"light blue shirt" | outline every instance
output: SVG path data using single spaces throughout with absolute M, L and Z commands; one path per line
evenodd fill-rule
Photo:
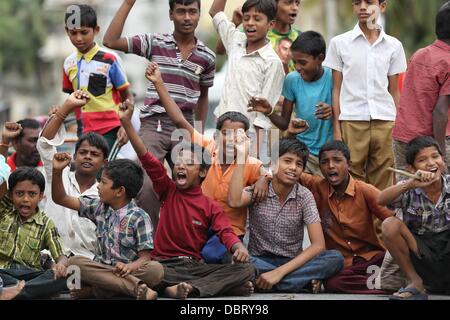
M 298 139 L 306 144 L 311 154 L 318 156 L 320 148 L 328 141 L 333 139 L 333 131 L 332 120 L 318 120 L 315 115 L 317 103 L 324 102 L 332 106 L 332 91 L 333 89 L 331 68 L 324 68 L 324 73 L 320 79 L 312 82 L 308 82 L 303 80 L 299 72 L 295 71 L 288 74 L 284 82 L 283 91 L 282 95 L 288 100 L 295 104 L 295 109 L 296 117 L 307 121 L 309 125 L 309 129 L 307 131 L 297 135 Z

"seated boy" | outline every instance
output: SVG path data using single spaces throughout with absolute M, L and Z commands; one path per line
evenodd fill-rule
M 164 268 L 164 278 L 158 287 L 167 297 L 184 299 L 189 296 L 208 297 L 226 294 L 233 295 L 250 295 L 253 291 L 253 282 L 255 275 L 255 269 L 248 262 L 249 257 L 246 249 L 234 232 L 223 210 L 212 200 L 203 194 L 200 186 L 201 182 L 206 176 L 210 162 L 207 151 L 197 145 L 181 143 L 172 154 L 172 161 L 175 163 L 172 174 L 174 181 L 169 178 L 163 165 L 146 148 L 144 144 L 133 128 L 130 121 L 133 111 L 133 106 L 130 102 L 122 105 L 120 115 L 122 123 L 139 158 L 143 167 L 152 181 L 156 192 L 160 198 L 162 204 L 159 223 L 155 235 L 155 247 L 151 254 L 152 258 L 160 261 Z M 207 241 L 207 233 L 210 228 L 218 235 L 221 241 L 232 254 L 234 262 L 244 262 L 229 265 L 207 264 L 201 261 L 201 250 Z
M 329 292 L 355 294 L 384 294 L 381 290 L 367 288 L 367 280 L 372 275 L 367 267 L 374 265 L 381 266 L 385 253 L 385 248 L 378 238 L 373 223 L 373 216 L 383 220 L 394 215 L 388 209 L 377 204 L 377 198 L 379 194 L 379 190 L 372 186 L 361 181 L 354 180 L 349 173 L 350 163 L 350 152 L 347 146 L 341 141 L 330 141 L 323 145 L 319 153 L 320 168 L 324 178 L 303 174 L 300 179 L 301 184 L 311 190 L 315 198 L 322 222 L 327 249 L 334 249 L 340 251 L 345 258 L 343 270 L 339 273 L 325 282 L 325 290 Z
M 344 260 L 341 253 L 335 250 L 325 252 L 325 242 L 316 205 L 313 196 L 310 191 L 298 183 L 299 179 L 308 156 L 308 150 L 305 144 L 293 138 L 280 140 L 279 145 L 279 159 L 273 159 L 272 168 L 274 173 L 272 181 L 269 185 L 269 194 L 267 200 L 257 204 L 253 200 L 252 190 L 242 184 L 243 164 L 239 162 L 233 174 L 229 195 L 229 205 L 233 207 L 249 207 L 249 251 L 251 255 L 251 261 L 258 270 L 260 274 L 256 281 L 256 288 L 262 290 L 270 290 L 280 292 L 302 292 L 311 285 L 313 292 L 317 293 L 320 288 L 320 281 L 329 278 L 342 269 Z M 248 156 L 248 139 L 242 130 L 237 144 L 238 152 L 238 159 Z M 311 246 L 302 250 L 304 225 L 306 225 L 311 242 Z
M 44 165 L 47 184 L 46 188 L 47 200 L 44 211 L 54 222 L 62 238 L 66 255 L 81 255 L 93 259 L 96 239 L 95 234 L 95 224 L 86 218 L 79 217 L 77 212 L 54 203 L 51 197 L 52 165 L 53 157 L 58 152 L 56 148 L 64 143 L 66 132 L 63 119 L 54 114 L 47 122 L 38 140 L 37 147 Z M 98 183 L 96 178 L 98 173 L 106 162 L 109 153 L 107 141 L 100 135 L 92 131 L 81 136 L 76 145 L 74 157 L 75 171 L 71 171 L 67 168 L 63 170 L 63 182 L 66 193 L 74 197 L 87 196 L 98 199 Z M 88 95 L 80 90 L 71 94 L 59 110 L 61 114 L 67 114 L 77 107 L 83 107 L 87 101 Z
M 4 181 L 0 186 L 0 275 L 4 286 L 16 286 L 24 288 L 17 294 L 16 299 L 25 299 L 46 298 L 67 289 L 65 278 L 67 274 L 67 258 L 64 256 L 62 242 L 52 221 L 38 207 L 39 201 L 44 197 L 45 183 L 44 177 L 36 168 L 26 167 L 20 167 L 8 177 L 9 192 L 6 196 L 7 188 Z M 41 265 L 41 253 L 42 249 L 48 249 L 56 262 L 51 269 L 44 271 Z M 15 123 L 6 123 L 2 135 L 12 137 L 20 132 L 20 126 Z M 0 161 L 0 166 L 5 166 L 5 160 L 2 154 Z M 6 177 L 2 176 L 0 180 L 5 181 Z M 21 280 L 25 280 L 25 287 L 21 281 Z
M 402 288 L 391 298 L 405 300 L 427 299 L 426 289 L 430 291 L 448 294 L 450 293 L 450 277 L 448 271 L 450 267 L 450 210 L 448 205 L 450 197 L 450 176 L 445 174 L 445 165 L 439 144 L 432 137 L 417 137 L 407 144 L 406 159 L 410 173 L 415 173 L 415 177 L 401 182 L 381 192 L 378 200 L 381 205 L 389 205 L 393 209 L 401 209 L 403 220 L 393 217 L 384 221 L 382 225 L 383 238 L 387 248 L 400 268 L 407 276 L 409 283 L 406 288 Z
M 308 130 L 297 135 L 297 139 L 305 143 L 310 151 L 308 161 L 305 165 L 305 172 L 321 176 L 318 158 L 319 150 L 325 143 L 333 138 L 332 110 L 331 106 L 332 102 L 333 79 L 331 69 L 322 66 L 326 53 L 326 42 L 318 32 L 308 31 L 299 35 L 290 48 L 296 71 L 289 73 L 284 81 L 283 92 L 284 100 L 281 115 L 272 112 L 272 107 L 265 99 L 253 98 L 250 102 L 250 111 L 258 111 L 266 114 L 275 125 L 282 130 L 287 129 L 292 116 L 292 112 L 295 104 L 295 116 L 306 121 L 309 126 Z
M 220 116 L 217 122 L 215 139 L 208 139 L 197 131 L 185 118 L 170 95 L 163 81 L 158 65 L 151 62 L 146 71 L 147 79 L 152 82 L 169 117 L 178 128 L 187 131 L 188 135 L 193 142 L 205 148 L 212 156 L 211 167 L 201 185 L 203 194 L 214 200 L 221 206 L 228 217 L 235 233 L 242 240 L 246 232 L 247 208 L 231 208 L 228 204 L 228 194 L 231 177 L 236 167 L 235 130 L 249 130 L 249 120 L 242 114 L 238 112 L 227 112 Z M 243 174 L 243 182 L 246 187 L 254 184 L 254 193 L 257 203 L 266 199 L 268 187 L 268 180 L 261 161 L 252 157 L 247 157 Z M 212 236 L 201 252 L 206 263 L 218 263 L 227 262 L 230 258 L 228 251 L 220 242 L 218 236 Z
M 67 195 L 63 184 L 62 175 L 63 169 L 70 164 L 71 158 L 68 153 L 58 153 L 54 155 L 53 166 L 52 196 L 55 203 L 77 211 L 81 217 L 86 217 L 96 224 L 96 254 L 94 260 L 81 256 L 74 256 L 69 259 L 69 265 L 75 265 L 79 267 L 81 272 L 81 281 L 89 287 L 73 292 L 73 298 L 83 298 L 93 296 L 100 298 L 110 297 L 116 294 L 122 294 L 144 300 L 152 300 L 157 298 L 157 294 L 151 288 L 160 282 L 163 272 L 161 264 L 150 260 L 150 252 L 153 248 L 151 221 L 145 211 L 137 207 L 133 199 L 143 185 L 143 171 L 139 166 L 130 160 L 123 159 L 110 162 L 105 167 L 98 187 L 99 199 L 86 196 L 82 196 L 78 198 Z

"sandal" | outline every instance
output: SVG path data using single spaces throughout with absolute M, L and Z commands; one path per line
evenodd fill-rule
M 394 295 L 389 298 L 389 300 L 428 300 L 428 294 L 424 292 L 420 292 L 420 291 L 413 287 L 408 287 L 406 288 L 402 288 L 396 292 L 400 294 L 405 293 L 409 293 L 412 295 L 404 297 L 395 295 Z

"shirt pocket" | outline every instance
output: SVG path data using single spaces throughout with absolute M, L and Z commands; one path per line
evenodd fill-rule
M 105 75 L 101 74 L 91 73 L 89 77 L 88 91 L 94 96 L 97 97 L 102 95 L 105 94 L 107 85 L 107 78 Z

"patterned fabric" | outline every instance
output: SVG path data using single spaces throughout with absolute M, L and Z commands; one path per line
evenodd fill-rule
M 269 39 L 274 50 L 276 50 L 276 48 L 281 40 L 287 38 L 293 42 L 297 39 L 301 32 L 300 30 L 291 27 L 288 33 L 280 33 L 273 28 L 269 30 L 266 37 Z M 292 60 L 292 58 L 289 62 L 288 66 L 289 68 L 289 72 L 295 71 L 295 66 Z
M 108 51 L 96 45 L 88 53 L 84 54 L 76 52 L 69 56 L 64 62 L 63 85 L 63 91 L 67 93 L 71 93 L 78 89 L 88 92 L 90 96 L 90 100 L 80 111 L 79 107 L 75 112 L 78 119 L 82 119 L 84 133 L 92 131 L 102 135 L 117 127 L 120 127 L 120 120 L 117 113 L 121 99 L 119 91 L 122 91 L 129 87 L 125 73 L 116 54 Z
M 22 221 L 19 214 L 14 208 L 12 203 L 7 195 L 0 202 L 0 269 L 5 269 L 10 268 L 12 264 L 21 264 L 37 270 L 43 270 L 40 261 L 40 252 L 45 249 L 49 250 L 53 258 L 56 259 L 64 253 L 62 241 L 52 220 L 39 210 L 33 217 L 26 221 Z
M 299 184 L 296 184 L 287 198 L 284 204 L 281 204 L 279 199 L 273 189 L 272 183 L 270 183 L 268 196 L 265 202 L 255 203 L 249 208 L 249 229 L 250 233 L 249 246 L 249 253 L 253 256 L 260 256 L 270 254 L 285 257 L 292 258 L 298 255 L 302 251 L 302 247 L 304 234 L 304 225 L 307 225 L 321 222 L 314 198 L 311 192 Z M 246 188 L 245 191 L 250 193 L 252 192 L 250 188 Z
M 150 34 L 138 35 L 128 38 L 128 53 L 132 53 L 146 58 L 159 64 L 163 80 L 171 96 L 182 110 L 195 110 L 201 91 L 202 87 L 212 87 L 215 73 L 215 54 L 198 39 L 195 48 L 186 60 L 183 60 L 181 53 L 173 36 L 168 34 L 148 33 Z M 156 90 L 153 84 L 149 83 L 144 102 L 144 106 L 141 110 L 141 118 L 147 117 L 157 113 L 165 113 L 165 109 L 162 105 Z
M 89 219 L 97 225 L 96 232 L 97 239 L 95 261 L 110 265 L 114 265 L 118 262 L 128 263 L 138 259 L 138 252 L 145 250 L 152 250 L 153 246 L 152 233 L 153 233 L 151 221 L 146 212 L 140 208 L 132 201 L 122 208 L 115 210 L 109 206 L 101 203 L 99 199 L 83 196 L 79 198 L 81 205 L 79 215 Z
M 393 210 L 401 208 L 403 216 L 403 220 L 412 233 L 419 235 L 434 233 L 439 233 L 450 229 L 450 175 L 446 175 L 442 177 L 443 185 L 442 193 L 436 205 L 434 205 L 421 188 L 412 189 L 404 193 L 393 203 L 388 207 Z

